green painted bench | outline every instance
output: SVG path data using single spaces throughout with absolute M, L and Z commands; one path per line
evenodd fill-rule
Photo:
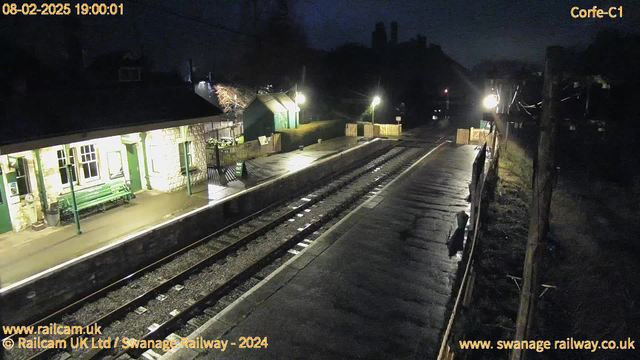
M 101 205 L 106 205 L 106 203 L 120 199 L 123 199 L 128 202 L 134 196 L 130 188 L 123 179 L 107 183 L 90 187 L 75 191 L 78 212 L 79 211 Z M 73 215 L 73 201 L 71 193 L 58 196 L 58 206 L 62 215 L 69 214 Z

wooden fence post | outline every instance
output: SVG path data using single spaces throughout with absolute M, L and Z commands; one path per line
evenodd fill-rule
M 556 115 L 559 104 L 559 91 L 561 86 L 562 76 L 563 48 L 559 47 L 547 47 L 543 93 L 543 109 L 540 130 L 537 159 L 530 216 L 530 220 L 523 274 L 523 279 L 516 328 L 515 341 L 529 340 L 533 326 L 538 296 L 539 280 L 539 267 L 545 238 L 547 233 L 553 182 L 555 149 L 556 123 Z M 512 351 L 511 360 L 521 360 L 526 358 L 526 351 L 521 349 Z

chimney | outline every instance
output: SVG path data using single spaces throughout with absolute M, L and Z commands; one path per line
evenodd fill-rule
M 390 33 L 391 31 L 390 38 L 390 44 L 395 45 L 397 44 L 398 40 L 398 23 L 394 21 L 395 22 L 391 22 Z
M 380 49 L 385 47 L 387 44 L 387 37 L 385 27 L 383 22 L 380 22 L 376 23 L 374 32 L 372 34 L 372 48 L 376 49 Z
M 420 49 L 426 49 L 426 37 L 419 34 L 417 36 L 417 47 Z

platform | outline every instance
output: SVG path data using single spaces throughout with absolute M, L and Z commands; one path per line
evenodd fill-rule
M 225 186 L 213 185 L 205 183 L 198 184 L 193 187 L 193 196 L 189 197 L 185 189 L 169 193 L 152 190 L 139 192 L 130 203 L 115 207 L 101 213 L 92 214 L 81 219 L 82 235 L 76 235 L 74 222 L 63 226 L 51 227 L 41 231 L 27 230 L 15 233 L 11 232 L 0 235 L 0 280 L 3 288 L 43 271 L 115 242 L 127 236 L 137 233 L 214 202 L 221 201 L 238 192 L 306 167 L 321 159 L 361 144 L 364 139 L 351 137 L 340 137 L 306 147 L 300 150 L 254 159 L 247 161 L 248 176 L 240 180 L 236 179 Z
M 434 359 L 439 347 L 439 337 L 446 324 L 446 306 L 451 297 L 460 255 L 449 256 L 446 243 L 449 234 L 455 227 L 455 213 L 461 210 L 470 211 L 466 200 L 473 161 L 477 152 L 475 147 L 448 144 L 435 151 L 343 219 L 282 267 L 192 334 L 190 338 L 218 339 L 229 340 L 227 351 L 177 348 L 164 355 L 164 359 L 233 359 L 256 358 L 266 359 L 287 358 L 321 359 L 336 358 L 389 359 Z M 268 337 L 267 349 L 238 349 L 238 338 L 243 337 Z

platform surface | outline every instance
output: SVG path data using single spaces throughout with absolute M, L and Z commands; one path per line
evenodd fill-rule
M 143 231 L 148 228 L 207 205 L 212 202 L 222 201 L 233 194 L 306 167 L 323 158 L 350 149 L 364 142 L 362 138 L 348 137 L 338 137 L 300 150 L 254 159 L 247 161 L 248 177 L 239 180 L 235 179 L 224 186 L 208 183 L 201 183 L 193 186 L 193 195 L 189 198 L 186 188 L 172 192 L 144 191 L 137 193 L 135 198 L 129 203 L 81 218 L 82 235 L 77 235 L 73 221 L 63 226 L 49 227 L 41 231 L 28 230 L 0 234 L 0 288 L 6 287 L 53 267 L 115 242 L 127 236 Z
M 335 225 L 284 267 L 197 330 L 191 337 L 196 338 L 230 340 L 226 351 L 210 350 L 173 349 L 163 359 L 340 359 L 347 358 L 370 359 L 431 359 L 436 357 L 441 333 L 446 325 L 446 306 L 451 297 L 460 255 L 449 256 L 446 241 L 455 228 L 455 213 L 461 210 L 469 212 L 467 198 L 473 160 L 477 152 L 475 147 L 448 144 L 435 151 L 407 173 Z M 268 337 L 267 349 L 238 349 L 239 339 L 243 337 Z

